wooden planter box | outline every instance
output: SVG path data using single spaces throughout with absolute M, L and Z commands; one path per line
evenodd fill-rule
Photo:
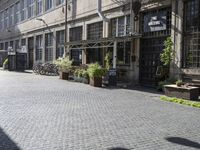
M 198 100 L 199 94 L 199 88 L 197 87 L 191 86 L 185 87 L 183 86 L 179 87 L 176 85 L 165 85 L 164 88 L 165 95 L 171 97 L 181 98 L 189 100 Z
M 59 73 L 60 79 L 64 80 L 68 80 L 69 78 L 69 73 L 67 72 L 61 72 Z
M 94 77 L 89 79 L 91 80 L 89 81 L 91 86 L 98 87 L 102 87 L 102 78 L 98 77 Z

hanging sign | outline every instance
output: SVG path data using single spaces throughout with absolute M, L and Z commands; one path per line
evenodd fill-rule
M 12 47 L 8 47 L 8 55 L 16 55 L 16 53 Z
M 154 13 L 150 13 L 145 15 L 144 18 L 144 32 L 152 32 L 166 30 L 167 28 L 167 12 L 165 11 L 159 11 L 161 12 Z

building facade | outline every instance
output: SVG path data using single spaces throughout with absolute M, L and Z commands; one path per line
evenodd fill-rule
M 118 80 L 132 84 L 139 84 L 150 86 L 155 86 L 161 79 L 157 76 L 159 68 L 162 64 L 160 60 L 160 54 L 164 47 L 164 42 L 167 37 L 171 37 L 173 42 L 173 48 L 175 51 L 175 56 L 170 68 L 170 74 L 175 77 L 193 80 L 200 76 L 200 35 L 199 31 L 200 25 L 200 0 L 104 0 L 68 0 L 65 8 L 65 0 L 19 0 L 15 1 L 9 0 L 0 0 L 0 49 L 8 50 L 10 47 L 17 52 L 24 48 L 27 53 L 27 66 L 31 68 L 34 63 L 43 62 L 51 62 L 57 58 L 62 57 L 65 51 L 74 61 L 74 65 L 87 64 L 97 62 L 104 66 L 104 58 L 107 52 L 111 53 L 113 57 L 112 62 L 113 68 L 117 68 L 118 72 Z M 67 28 L 64 24 L 67 17 Z M 65 44 L 65 33 L 67 38 Z

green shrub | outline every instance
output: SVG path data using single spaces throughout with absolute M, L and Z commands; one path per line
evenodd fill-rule
M 177 80 L 176 83 L 177 86 L 181 86 L 184 85 L 183 81 L 181 80 Z
M 100 77 L 104 76 L 107 72 L 107 70 L 106 69 L 101 67 L 98 63 L 93 63 L 95 64 L 91 64 L 89 65 L 87 70 L 89 77 Z
M 180 104 L 186 105 L 194 107 L 200 108 L 200 102 L 193 101 L 189 100 L 182 99 L 173 97 L 161 96 L 160 99 L 164 101 L 174 102 Z

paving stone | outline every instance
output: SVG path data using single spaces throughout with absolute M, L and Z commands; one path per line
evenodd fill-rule
M 0 150 L 13 150 L 17 149 L 28 150 L 107 150 L 111 149 L 116 150 L 120 148 L 131 150 L 187 150 L 200 149 L 200 109 L 180 105 L 168 102 L 159 101 L 159 94 L 148 92 L 144 92 L 140 89 L 130 90 L 123 89 L 95 88 L 88 85 L 59 80 L 58 77 L 41 76 L 28 73 L 18 73 L 14 72 L 0 71 L 0 146 Z

